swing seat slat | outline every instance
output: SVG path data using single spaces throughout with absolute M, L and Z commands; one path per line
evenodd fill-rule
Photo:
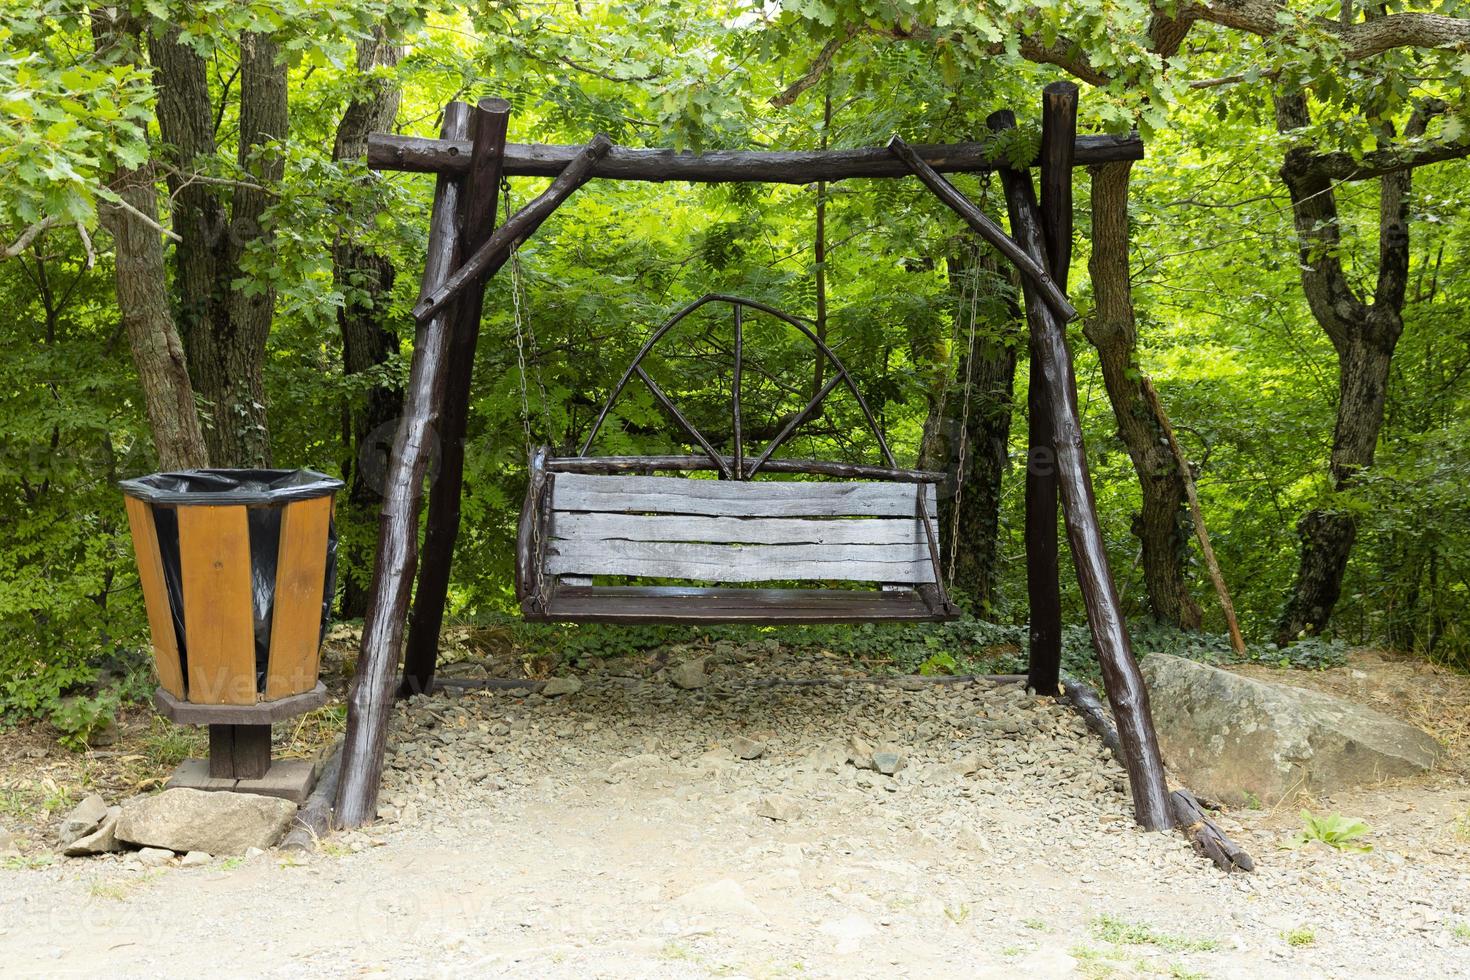
M 929 621 L 954 618 L 957 612 L 937 586 L 936 488 L 932 482 L 741 482 L 661 476 L 604 476 L 548 472 L 545 457 L 538 453 L 521 529 L 521 605 L 527 618 L 548 621 L 619 623 L 787 623 Z M 864 583 L 870 588 L 781 587 L 731 588 L 728 583 Z M 681 584 L 592 584 L 593 576 L 677 581 Z

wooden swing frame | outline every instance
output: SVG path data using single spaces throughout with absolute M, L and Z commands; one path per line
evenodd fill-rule
M 1040 204 L 1028 169 L 1014 169 L 978 143 L 911 147 L 896 136 L 886 148 L 784 152 L 681 153 L 620 148 L 600 134 L 582 148 L 505 142 L 511 105 L 500 98 L 447 105 L 439 140 L 374 134 L 369 140 L 368 163 L 375 168 L 438 174 L 410 377 L 389 461 L 369 607 L 364 625 L 336 792 L 334 823 L 351 828 L 374 820 L 394 695 L 431 690 L 459 512 L 470 382 L 486 283 L 555 210 L 591 177 L 644 181 L 813 183 L 855 177 L 916 177 L 1021 272 L 1031 346 L 1030 455 L 1026 484 L 1026 540 L 1032 636 L 1028 685 L 1039 694 L 1060 694 L 1060 612 L 1056 512 L 1060 503 L 1108 699 L 1117 722 L 1121 759 L 1128 773 L 1137 822 L 1149 830 L 1175 826 L 1147 693 L 1134 658 L 1105 551 L 1082 440 L 1075 379 L 1064 325 L 1076 315 L 1064 292 L 1071 250 L 1072 168 L 1143 158 L 1138 137 L 1076 136 L 1077 86 L 1060 81 L 1044 89 Z M 943 177 L 942 173 L 997 169 L 1004 185 L 1011 228 L 1009 235 Z M 507 176 L 553 176 L 543 193 L 496 228 L 497 186 Z M 433 442 L 440 448 L 440 470 L 430 490 L 422 569 L 417 559 L 418 513 Z M 1002 111 L 989 119 L 993 130 L 1014 126 L 1013 115 Z M 404 652 L 403 678 L 396 678 L 401 645 Z

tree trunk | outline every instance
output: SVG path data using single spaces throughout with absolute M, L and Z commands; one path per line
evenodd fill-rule
M 344 373 L 349 376 L 382 370 L 400 348 L 388 306 L 396 272 L 390 259 L 345 233 L 333 246 L 333 282 L 344 298 L 337 315 L 343 342 Z M 399 386 L 384 379 L 368 390 L 365 403 L 350 408 L 346 429 L 348 443 L 342 469 L 349 485 L 345 522 L 358 527 L 375 526 L 382 499 L 381 492 L 393 426 L 402 411 L 402 392 Z M 400 100 L 400 88 L 395 78 L 378 76 L 370 80 L 363 96 L 349 103 L 339 124 L 333 154 L 334 160 L 350 165 L 364 156 L 369 133 L 392 131 Z M 366 614 L 371 576 L 371 549 L 362 545 L 371 536 L 348 536 L 345 540 L 342 617 L 359 618 Z M 396 66 L 403 49 L 387 42 L 381 29 L 357 45 L 357 68 L 363 75 L 380 66 Z M 364 209 L 360 207 L 351 224 L 370 228 L 379 208 Z
M 268 245 L 270 235 L 260 224 L 269 198 L 269 185 L 280 180 L 284 160 L 267 156 L 253 160 L 258 149 L 272 139 L 287 135 L 286 71 L 273 41 L 263 34 L 245 33 L 240 38 L 240 132 L 238 160 L 244 179 L 230 188 L 189 178 L 198 170 L 208 170 L 204 159 L 217 153 L 207 68 L 202 57 L 180 41 L 177 29 L 149 41 L 158 92 L 157 115 L 162 137 L 170 146 L 168 183 L 174 196 L 173 225 L 182 240 L 176 250 L 176 288 L 181 331 L 194 385 L 210 414 L 204 434 L 212 462 L 219 466 L 268 466 L 270 457 L 263 379 L 265 347 L 274 307 L 274 290 L 258 284 L 254 290 L 236 289 L 235 282 L 245 276 L 241 260 L 251 246 Z
M 207 466 L 209 461 L 182 345 L 169 303 L 165 257 L 160 232 L 148 222 L 157 222 L 157 191 L 152 164 L 114 174 L 110 185 L 136 214 L 114 205 L 103 205 L 100 218 L 114 239 L 116 298 L 144 398 L 145 408 L 160 467 L 172 470 Z M 119 11 L 93 9 L 91 23 L 96 51 L 104 58 L 137 61 L 140 57 L 136 25 L 124 20 Z
M 1384 417 L 1392 356 L 1402 331 L 1409 262 L 1408 203 L 1412 170 L 1405 169 L 1380 177 L 1379 250 L 1376 289 L 1371 305 L 1358 298 L 1340 262 L 1341 232 L 1331 180 L 1315 167 L 1311 149 L 1298 146 L 1288 151 L 1280 174 L 1290 193 L 1300 252 L 1301 280 L 1310 309 L 1336 350 L 1339 362 L 1339 394 L 1330 468 L 1332 493 L 1348 490 L 1358 473 L 1372 464 Z M 1339 595 L 1358 527 L 1352 513 L 1330 500 L 1306 513 L 1297 524 L 1302 549 L 1296 577 L 1276 629 L 1276 641 L 1283 645 L 1301 637 L 1320 633 L 1328 624 Z M 1283 133 L 1302 128 L 1310 123 L 1304 96 L 1287 95 L 1276 98 L 1278 127 Z M 1417 111 L 1405 131 L 1408 137 L 1422 136 L 1428 116 Z
M 122 209 L 109 207 L 104 210 L 105 223 L 114 237 L 116 296 L 142 390 L 160 467 L 166 470 L 200 468 L 210 464 L 190 381 L 183 347 L 169 307 L 164 256 L 160 233 L 137 216 Z M 157 193 L 150 166 L 116 175 L 112 185 L 125 202 L 149 218 L 157 219 Z
M 1089 266 L 1095 298 L 1095 311 L 1083 331 L 1098 352 L 1106 387 L 1122 440 L 1141 486 L 1142 506 L 1131 527 L 1141 542 L 1143 567 L 1151 611 L 1158 621 L 1193 631 L 1201 627 L 1202 611 L 1189 592 L 1186 570 L 1192 527 L 1186 506 L 1185 487 L 1159 421 L 1142 388 L 1137 355 L 1137 332 L 1129 271 L 1128 190 L 1131 162 L 1090 167 L 1092 180 L 1093 248 Z

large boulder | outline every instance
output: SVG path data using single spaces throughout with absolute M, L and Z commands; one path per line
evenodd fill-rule
M 166 848 L 177 852 L 200 851 L 215 855 L 241 855 L 251 848 L 269 848 L 285 833 L 297 811 L 297 805 L 287 800 L 246 793 L 212 792 L 176 787 L 152 796 L 136 798 L 125 805 L 113 832 L 119 840 L 146 847 Z
M 1209 665 L 1156 653 L 1142 663 L 1163 754 L 1171 772 L 1196 793 L 1236 804 L 1273 803 L 1301 791 L 1324 792 L 1422 772 L 1433 766 L 1441 747 L 1423 731 L 1366 707 L 1326 694 L 1245 677 Z

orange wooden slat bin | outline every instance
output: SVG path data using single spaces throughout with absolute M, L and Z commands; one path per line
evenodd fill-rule
M 255 779 L 269 767 L 269 724 L 323 705 L 326 691 L 318 678 L 319 657 L 335 580 L 334 496 L 342 482 L 311 470 L 190 470 L 122 481 L 159 680 L 155 703 L 163 714 L 180 723 L 211 725 L 211 776 Z

